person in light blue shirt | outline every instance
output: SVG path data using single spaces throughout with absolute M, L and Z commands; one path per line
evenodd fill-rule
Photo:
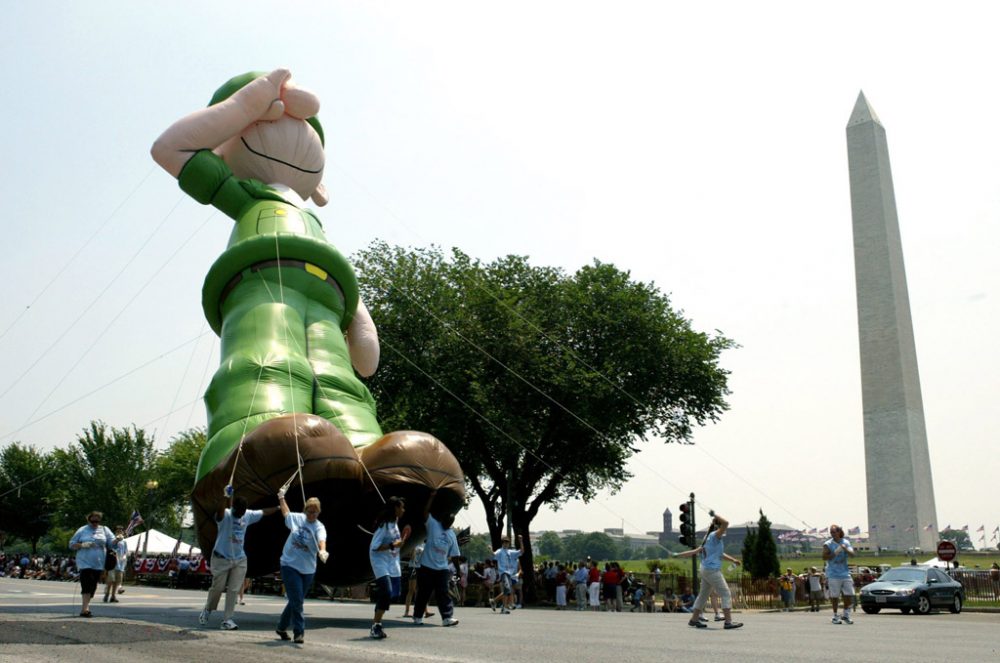
M 512 608 L 515 579 L 518 571 L 519 558 L 524 552 L 523 543 L 519 534 L 517 537 L 518 549 L 514 550 L 510 548 L 510 538 L 506 535 L 501 538 L 501 547 L 494 552 L 494 558 L 497 563 L 497 567 L 503 600 L 503 605 L 501 609 L 501 614 L 509 614 Z
M 709 531 L 700 547 L 674 555 L 678 557 L 700 556 L 701 564 L 701 586 L 694 604 L 689 626 L 697 628 L 708 628 L 701 618 L 701 614 L 713 591 L 721 597 L 726 630 L 743 627 L 742 623 L 732 621 L 731 611 L 732 601 L 730 590 L 721 570 L 723 559 L 739 566 L 740 560 L 725 553 L 723 538 L 728 528 L 728 521 L 711 511 L 712 519 Z
M 826 572 L 833 611 L 832 624 L 853 624 L 850 614 L 855 591 L 847 559 L 854 556 L 855 552 L 849 540 L 844 535 L 843 529 L 838 525 L 832 524 L 829 529 L 831 538 L 824 542 L 822 555 L 826 563 Z M 837 614 L 839 599 L 843 596 L 844 608 L 842 617 Z
M 587 602 L 587 592 L 588 570 L 584 561 L 578 563 L 572 578 L 575 587 L 576 605 L 576 610 L 581 611 L 585 610 Z
M 100 511 L 91 511 L 87 518 L 88 524 L 81 527 L 75 532 L 69 543 L 69 548 L 76 551 L 76 565 L 80 576 L 82 605 L 80 615 L 87 618 L 91 617 L 90 604 L 94 596 L 101 575 L 105 570 L 106 551 L 114 546 L 114 536 L 108 528 L 102 525 L 103 515 Z
M 124 539 L 124 526 L 118 525 L 115 529 L 115 533 L 114 544 L 111 549 L 116 554 L 116 564 L 114 569 L 111 569 L 106 572 L 104 602 L 109 602 L 113 603 L 118 602 L 117 595 L 123 581 L 128 552 L 128 546 Z
M 304 599 L 312 584 L 316 569 L 317 556 L 324 564 L 330 555 L 326 550 L 327 529 L 319 519 L 321 508 L 320 500 L 314 497 L 306 500 L 303 513 L 291 512 L 285 500 L 285 487 L 278 491 L 279 506 L 289 532 L 280 560 L 281 577 L 285 588 L 287 603 L 280 617 L 276 632 L 281 640 L 290 640 L 287 630 L 291 624 L 295 643 L 304 643 Z
M 399 551 L 405 543 L 410 533 L 410 527 L 406 526 L 401 534 L 397 523 L 405 512 L 405 501 L 401 498 L 393 496 L 388 499 L 376 520 L 376 528 L 369 550 L 370 561 L 375 579 L 375 607 L 373 623 L 370 632 L 370 637 L 374 639 L 383 639 L 387 637 L 382 624 L 383 614 L 389 609 L 392 599 L 399 595 L 401 579 L 401 571 Z
M 225 496 L 229 498 L 229 509 L 224 501 L 220 502 L 215 517 L 217 528 L 217 536 L 210 560 L 210 567 L 213 579 L 203 610 L 199 617 L 199 623 L 203 626 L 207 626 L 211 612 L 217 609 L 221 594 L 225 589 L 226 599 L 223 620 L 220 626 L 222 630 L 235 630 L 239 627 L 232 619 L 239 593 L 242 588 L 248 565 L 244 545 L 247 528 L 258 522 L 265 516 L 276 512 L 278 507 L 271 507 L 261 510 L 249 510 L 247 502 L 243 497 L 231 495 L 231 489 L 227 486 Z
M 454 518 L 451 514 L 440 515 L 440 520 L 430 513 L 430 508 L 437 491 L 432 492 L 425 511 L 426 535 L 425 547 L 420 560 L 421 565 L 417 572 L 418 589 L 414 605 L 413 619 L 415 624 L 421 625 L 431 593 L 435 595 L 443 626 L 453 626 L 459 623 L 453 616 L 453 603 L 449 593 L 449 582 L 453 573 L 452 559 L 461 555 L 455 534 L 451 528 Z

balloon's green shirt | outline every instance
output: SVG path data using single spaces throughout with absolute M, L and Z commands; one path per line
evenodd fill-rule
M 346 330 L 355 312 L 359 296 L 356 277 L 350 263 L 327 240 L 317 217 L 309 210 L 300 208 L 289 202 L 275 189 L 257 180 L 236 178 L 225 162 L 211 150 L 201 150 L 193 155 L 183 168 L 178 178 L 180 188 L 201 204 L 211 204 L 236 222 L 227 249 L 215 262 L 207 275 L 203 289 L 203 306 L 206 317 L 215 332 L 220 334 L 222 302 L 234 279 L 253 265 L 277 259 L 304 262 L 303 268 L 318 277 L 332 279 L 342 298 L 338 308 L 342 309 L 341 327 Z

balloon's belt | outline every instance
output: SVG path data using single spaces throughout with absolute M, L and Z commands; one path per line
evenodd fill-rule
M 251 265 L 235 275 L 226 285 L 221 292 L 218 305 L 220 309 L 230 293 L 247 277 L 252 273 L 265 269 L 277 267 L 281 268 L 285 267 L 303 270 L 322 280 L 334 288 L 342 299 L 345 299 L 343 290 L 338 282 L 326 271 L 314 264 L 299 260 L 289 259 L 273 259 L 258 262 Z

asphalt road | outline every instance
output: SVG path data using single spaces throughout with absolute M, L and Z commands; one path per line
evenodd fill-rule
M 666 614 L 596 613 L 527 608 L 504 616 L 483 608 L 458 609 L 459 626 L 443 629 L 437 616 L 418 628 L 401 619 L 402 609 L 395 605 L 385 622 L 388 639 L 376 642 L 367 638 L 372 612 L 371 605 L 313 600 L 306 602 L 306 644 L 298 645 L 278 641 L 273 630 L 285 601 L 277 597 L 250 596 L 234 617 L 241 629 L 232 633 L 218 630 L 220 615 L 214 613 L 211 628 L 199 629 L 196 620 L 204 601 L 205 593 L 144 587 L 128 587 L 119 604 L 92 603 L 93 619 L 80 619 L 78 586 L 67 583 L 0 579 L 0 661 L 34 662 L 96 659 L 106 663 L 147 661 L 217 661 L 229 663 L 302 660 L 517 661 L 701 661 L 828 661 L 832 659 L 864 661 L 996 661 L 1000 655 L 1000 614 L 969 613 L 902 616 L 897 613 L 855 616 L 855 625 L 831 625 L 829 613 L 781 613 L 748 612 L 736 615 L 747 626 L 726 632 L 712 622 L 710 630 L 687 628 L 685 615 Z

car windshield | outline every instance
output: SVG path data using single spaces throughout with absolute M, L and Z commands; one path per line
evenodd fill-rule
M 926 575 L 925 569 L 903 568 L 897 568 L 887 571 L 878 579 L 883 582 L 924 582 Z

